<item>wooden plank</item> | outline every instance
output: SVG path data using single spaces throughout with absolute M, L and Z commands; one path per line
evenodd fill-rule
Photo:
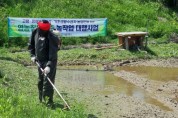
M 149 34 L 146 32 L 119 32 L 115 34 L 118 36 L 123 36 L 121 37 L 132 36 L 143 36 Z
M 129 48 L 128 39 L 128 37 L 125 37 L 125 47 L 128 51 Z
M 118 48 L 120 46 L 107 46 L 109 47 L 105 47 L 95 48 L 97 50 L 107 49 L 114 48 Z

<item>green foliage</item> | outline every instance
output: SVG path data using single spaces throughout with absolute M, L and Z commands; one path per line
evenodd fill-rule
M 7 35 L 7 9 L 4 7 L 0 7 L 0 22 L 1 20 L 0 25 L 0 46 L 3 46 L 3 44 L 7 43 L 8 40 Z
M 106 49 L 101 50 L 89 49 L 79 48 L 67 50 L 60 50 L 58 53 L 58 63 L 59 65 L 72 64 L 79 64 L 98 63 L 102 63 L 111 62 L 124 59 L 131 59 L 144 58 L 148 58 L 161 57 L 159 58 L 166 57 L 177 57 L 178 54 L 176 50 L 178 48 L 178 44 L 168 43 L 169 41 L 165 38 L 168 36 L 164 35 L 163 38 L 153 39 L 150 38 L 149 41 L 150 43 L 153 42 L 155 43 L 147 45 L 149 46 L 149 50 L 143 51 L 137 51 L 137 52 L 119 49 L 120 48 Z M 4 48 L 1 48 L 0 51 L 0 60 L 9 60 L 15 62 L 20 63 L 24 65 L 33 65 L 32 61 L 31 63 L 29 52 L 25 50 L 27 49 L 22 49 L 19 47 L 12 47 L 8 49 Z M 118 41 L 116 38 L 116 41 L 113 40 L 113 44 L 114 43 Z M 100 43 L 95 43 L 98 45 L 100 45 Z M 167 51 L 166 53 L 164 52 Z M 166 56 L 161 56 L 164 55 Z
M 171 7 L 175 7 L 176 5 L 176 0 L 137 0 L 140 2 L 159 2 L 167 6 Z
M 137 58 L 144 58 L 150 55 L 143 52 L 131 52 L 127 50 L 118 50 L 117 48 L 111 49 L 98 50 L 92 49 L 82 49 L 82 48 L 80 49 L 63 50 L 60 52 L 59 61 L 60 63 L 67 64 L 81 64 L 98 63 L 107 63 L 124 59 L 128 59 L 128 58 L 132 59 Z
M 178 48 L 177 44 L 173 43 L 167 43 L 169 44 L 162 43 L 164 44 L 154 44 L 149 46 L 152 50 L 152 51 L 156 53 L 157 57 L 162 58 L 168 58 L 172 57 L 177 58 L 178 57 L 178 53 L 177 46 Z
M 81 38 L 70 38 L 66 37 L 68 38 L 62 38 L 62 45 L 66 46 L 67 45 L 77 45 L 89 43 L 93 44 L 102 43 L 109 43 L 114 39 L 109 39 L 109 37 L 87 37 L 83 38 L 85 37 Z
M 88 117 L 84 114 L 84 111 L 82 107 L 78 105 L 79 106 L 72 107 L 72 110 L 68 111 L 63 110 L 59 108 L 55 109 L 57 110 L 52 110 L 46 107 L 45 105 L 37 103 L 32 96 L 28 96 L 31 98 L 26 98 L 28 97 L 24 94 L 17 94 L 12 91 L 12 89 L 8 89 L 6 88 L 0 90 L 0 95 L 4 97 L 1 97 L 0 100 L 0 117 L 4 117 L 23 118 L 21 117 L 27 118 L 25 117 L 32 118 L 40 118 L 38 117 L 47 118 L 84 118 Z
M 166 5 L 171 7 L 176 6 L 175 0 L 161 0 L 162 3 Z
M 21 37 L 17 38 L 9 38 L 8 43 L 9 44 L 5 47 L 12 47 L 16 46 L 20 47 L 24 47 L 28 45 L 28 43 L 29 39 L 28 41 L 29 38 L 24 37 L 20 38 Z
M 37 97 L 37 92 L 36 81 L 37 75 L 35 75 L 31 69 L 27 68 L 20 64 L 13 62 L 5 60 L 0 60 L 0 88 L 1 86 L 0 93 L 0 117 L 5 118 L 34 118 L 41 118 L 39 117 L 46 118 L 86 118 L 87 116 L 84 111 L 83 106 L 77 103 L 73 103 L 70 111 L 66 111 L 61 109 L 62 108 L 57 108 L 54 110 L 47 107 L 43 104 L 40 104 Z M 4 52 L 6 51 L 1 51 Z M 60 103 L 62 102 L 61 100 Z
M 13 38 L 8 41 L 7 30 L 7 17 L 34 17 L 39 18 L 37 17 L 48 18 L 108 18 L 108 26 L 107 30 L 108 34 L 107 38 L 99 38 L 101 37 L 93 38 L 65 38 L 64 45 L 86 43 L 86 41 L 93 43 L 106 43 L 112 41 L 112 37 L 116 32 L 135 31 L 148 31 L 151 37 L 156 38 L 160 38 L 165 35 L 169 36 L 171 31 L 172 32 L 178 33 L 177 28 L 177 23 L 178 17 L 177 19 L 176 11 L 171 10 L 167 8 L 158 0 L 146 0 L 142 1 L 138 0 L 115 0 L 105 1 L 101 0 L 93 1 L 87 1 L 83 2 L 82 0 L 54 0 L 52 1 L 46 0 L 1 0 L 0 5 L 0 14 L 1 18 L 0 27 L 1 32 L 0 33 L 1 38 L 0 39 L 0 46 L 16 45 L 19 46 L 26 46 L 27 39 L 22 38 Z M 163 3 L 167 2 L 171 2 L 171 0 L 162 0 Z M 10 41 L 14 39 L 16 41 Z

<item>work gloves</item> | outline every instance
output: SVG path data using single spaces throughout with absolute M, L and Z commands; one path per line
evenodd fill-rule
M 50 67 L 48 66 L 46 66 L 43 71 L 43 73 L 47 75 L 50 71 Z M 31 60 L 34 64 L 37 60 L 35 56 L 34 55 L 32 58 L 31 56 Z
M 36 57 L 34 55 L 32 58 L 31 56 L 31 60 L 34 64 L 36 61 Z
M 43 72 L 47 75 L 50 71 L 50 67 L 48 66 L 45 67 Z

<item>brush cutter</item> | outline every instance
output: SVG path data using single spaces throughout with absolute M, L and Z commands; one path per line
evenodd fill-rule
M 51 81 L 49 77 L 48 77 L 46 73 L 44 73 L 44 71 L 40 66 L 40 64 L 36 61 L 37 66 L 38 66 L 43 73 L 47 78 L 47 79 L 52 86 L 60 97 L 63 101 L 67 107 L 69 110 L 70 108 L 68 104 L 65 100 L 57 89 Z

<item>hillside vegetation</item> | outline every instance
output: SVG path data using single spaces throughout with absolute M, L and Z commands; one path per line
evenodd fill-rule
M 12 38 L 8 40 L 7 31 L 7 17 L 15 17 L 46 18 L 108 18 L 108 26 L 107 31 L 108 35 L 105 37 L 98 37 L 90 39 L 88 38 L 65 38 L 63 45 L 86 43 L 105 43 L 112 42 L 116 39 L 115 32 L 135 31 L 149 31 L 149 36 L 151 40 L 155 39 L 163 41 L 167 41 L 171 35 L 178 32 L 178 22 L 177 24 L 178 19 L 176 9 L 171 9 L 164 5 L 163 2 L 166 0 L 161 0 L 162 2 L 157 2 L 157 0 L 106 0 L 108 1 L 102 0 L 89 1 L 77 0 L 55 0 L 51 1 L 47 0 L 0 0 L 0 16 L 1 20 L 0 25 L 0 45 L 3 46 L 3 45 L 8 46 L 9 44 L 13 45 L 26 46 L 27 38 L 23 39 L 16 38 Z
M 37 118 L 41 117 L 48 118 L 89 118 L 90 111 L 89 111 L 82 105 L 72 98 L 66 98 L 70 103 L 72 110 L 68 111 L 64 110 L 57 104 L 55 110 L 48 108 L 43 104 L 39 104 L 37 96 L 37 87 L 36 89 L 37 75 L 30 69 L 25 66 L 36 65 L 31 62 L 29 53 L 26 50 L 28 38 L 8 38 L 7 33 L 7 18 L 10 17 L 47 18 L 107 18 L 108 20 L 107 37 L 83 38 L 63 38 L 63 45 L 77 45 L 83 43 L 91 43 L 95 44 L 106 43 L 119 43 L 115 34 L 117 32 L 134 31 L 149 31 L 149 36 L 148 49 L 145 51 L 134 51 L 124 50 L 116 48 L 100 50 L 79 48 L 67 50 L 60 50 L 58 53 L 58 65 L 69 65 L 84 64 L 88 65 L 93 64 L 110 64 L 114 62 L 125 60 L 150 59 L 165 58 L 165 59 L 173 57 L 178 59 L 178 45 L 175 43 L 169 43 L 170 38 L 178 37 L 178 25 L 177 8 L 170 8 L 168 0 L 91 0 L 86 1 L 82 0 L 51 0 L 53 1 L 45 0 L 0 0 L 0 74 L 0 97 L 0 108 L 0 117 L 10 117 L 20 118 L 24 117 L 33 118 Z M 55 96 L 55 102 L 61 104 L 63 103 L 58 96 Z

